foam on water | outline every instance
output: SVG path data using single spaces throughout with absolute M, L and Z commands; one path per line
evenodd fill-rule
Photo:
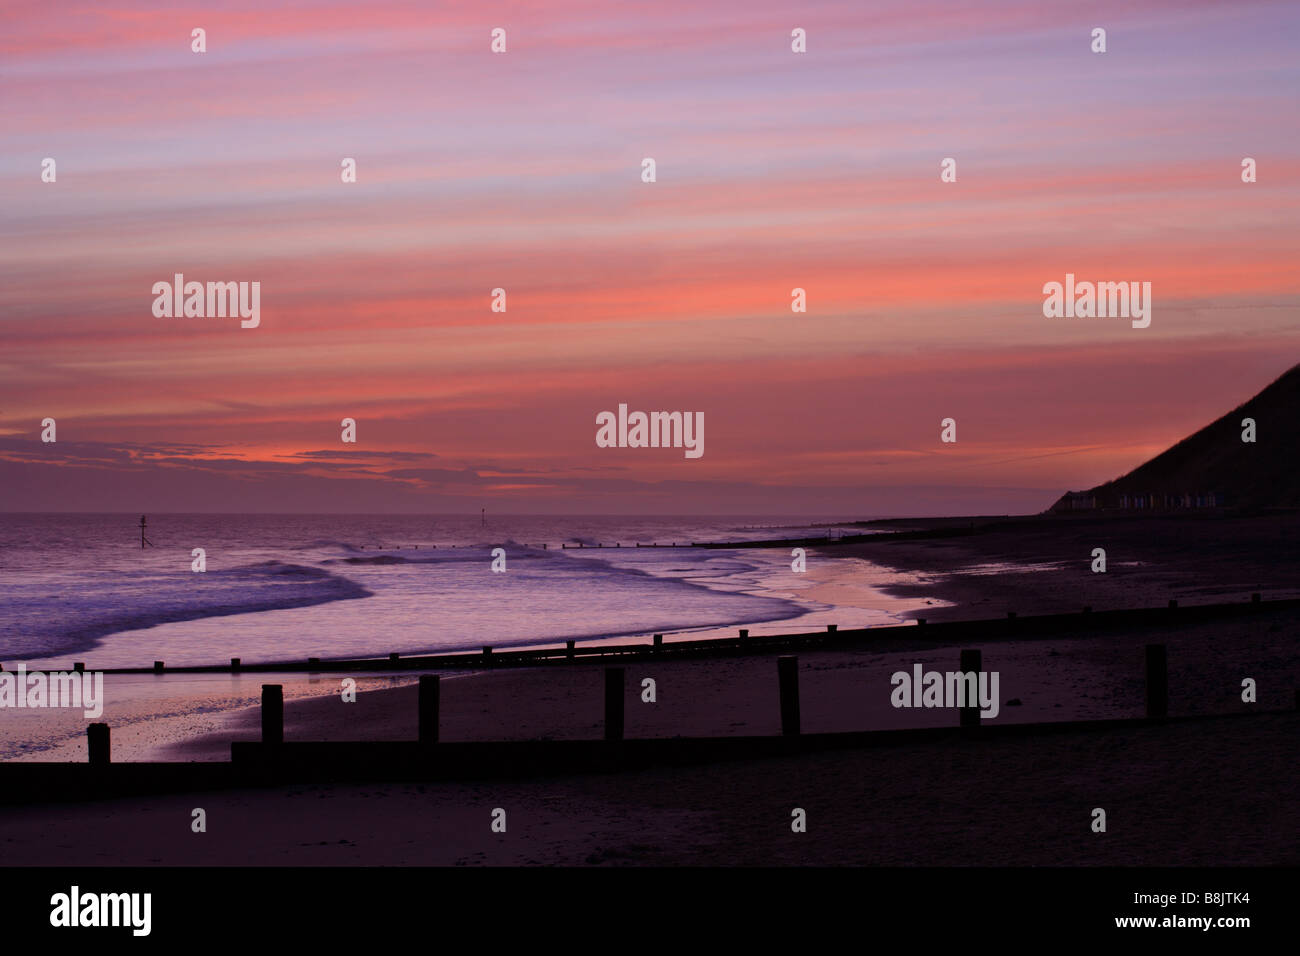
M 0 517 L 0 660 L 65 667 L 71 654 L 91 667 L 218 663 L 237 655 L 247 661 L 364 656 L 583 640 L 788 620 L 822 608 L 768 584 L 789 560 L 786 552 L 633 547 L 634 543 L 760 538 L 770 531 L 744 529 L 742 519 L 500 517 L 485 526 L 475 517 L 160 515 L 151 518 L 147 534 L 154 547 L 141 549 L 134 515 L 9 515 Z M 205 548 L 208 571 L 191 572 L 191 548 Z M 491 550 L 504 547 L 509 571 L 491 572 Z M 563 542 L 589 547 L 559 549 Z

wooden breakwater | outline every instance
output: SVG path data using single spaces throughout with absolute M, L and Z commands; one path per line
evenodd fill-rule
M 1052 638 L 1070 634 L 1103 634 L 1116 630 L 1178 628 L 1214 621 L 1300 609 L 1300 599 L 1263 600 L 1257 592 L 1250 601 L 1180 606 L 1176 600 L 1163 607 L 1095 611 L 1086 607 L 1077 612 L 1021 616 L 1010 610 L 1004 617 L 927 623 L 925 617 L 906 624 L 851 628 L 829 625 L 821 631 L 752 636 L 745 627 L 734 638 L 666 639 L 657 633 L 649 640 L 581 645 L 570 639 L 564 647 L 507 650 L 488 645 L 475 652 L 404 655 L 393 653 L 381 658 L 320 659 L 248 663 L 233 657 L 229 664 L 168 667 L 160 660 L 150 666 L 102 669 L 107 674 L 412 672 L 430 670 L 472 670 L 501 667 L 564 665 L 612 659 L 683 659 L 757 654 L 803 649 L 864 648 L 901 639 L 914 646 L 941 646 L 961 643 Z M 83 671 L 85 663 L 75 662 L 72 668 Z
M 978 700 L 965 699 L 957 709 L 957 726 L 805 734 L 801 729 L 797 657 L 778 657 L 778 705 L 782 731 L 780 735 L 624 738 L 625 670 L 621 666 L 605 668 L 603 739 L 445 742 L 440 740 L 440 676 L 421 675 L 418 699 L 418 738 L 413 741 L 322 742 L 285 740 L 282 686 L 263 684 L 261 741 L 232 741 L 229 763 L 112 763 L 109 725 L 100 722 L 89 726 L 87 763 L 0 763 L 0 803 L 20 804 L 249 787 L 382 781 L 441 781 L 465 779 L 519 779 L 569 773 L 607 773 L 667 766 L 786 757 L 835 750 L 910 745 L 931 745 L 1050 734 L 1111 732 L 1165 724 L 1250 719 L 1294 711 L 1265 711 L 1169 717 L 1166 646 L 1145 645 L 1145 717 L 1034 723 L 987 723 L 981 720 Z M 968 673 L 982 670 L 981 650 L 961 650 L 959 667 Z M 1295 691 L 1296 710 L 1300 710 L 1300 690 Z
M 1115 733 L 1153 725 L 1145 718 L 983 726 L 974 733 L 954 727 L 803 734 L 793 737 L 779 735 L 632 739 L 616 742 L 593 740 L 450 742 L 431 745 L 400 741 L 348 742 L 285 742 L 275 749 L 258 742 L 233 742 L 231 762 L 128 762 L 97 766 L 86 763 L 0 762 L 0 805 L 43 804 L 248 788 L 378 782 L 433 782 L 523 780 L 566 774 L 623 772 L 656 768 L 787 757 L 842 750 L 939 745 L 962 741 L 976 747 L 979 741 L 1077 733 Z M 1300 718 L 1294 711 L 1169 717 L 1162 724 L 1205 724 L 1257 720 L 1271 715 Z

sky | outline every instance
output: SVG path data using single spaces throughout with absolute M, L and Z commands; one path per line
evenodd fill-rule
M 1247 399 L 1300 360 L 1300 67 L 1295 56 L 1300 8 L 1290 3 L 817 2 L 265 3 L 0 3 L 0 510 L 821 514 L 846 517 L 1039 512 L 1062 493 L 1113 479 Z M 1125 318 L 1045 318 L 1043 286 L 1069 273 L 1082 280 L 1151 282 L 1152 325 L 1138 330 Z M 596 415 L 618 409 L 703 412 L 705 450 L 597 447 Z M 186 280 L 260 282 L 260 320 L 155 316 L 153 283 Z M 1242 158 L 1256 160 L 1258 182 L 1242 183 Z M 806 289 L 807 312 L 791 312 L 792 289 Z M 342 182 L 342 159 L 356 159 L 357 182 Z M 807 53 L 791 51 L 793 29 L 806 30 Z M 956 182 L 941 182 L 940 162 L 956 160 Z M 356 420 L 356 443 L 341 441 L 343 418 Z M 206 30 L 206 53 L 192 52 L 192 29 Z M 1106 29 L 1106 53 L 1091 51 L 1095 27 Z M 43 419 L 56 419 L 56 442 L 41 441 Z M 956 420 L 956 443 L 939 440 L 947 417 Z M 491 52 L 496 27 L 506 30 L 506 53 Z M 56 181 L 42 182 L 43 159 L 56 160 Z M 491 311 L 495 288 L 506 290 L 506 312 Z M 655 182 L 642 181 L 644 158 L 655 159 Z

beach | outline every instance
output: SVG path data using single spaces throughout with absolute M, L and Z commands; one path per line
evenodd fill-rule
M 694 767 L 508 782 L 304 786 L 7 809 L 3 851 L 9 865 L 722 865 L 1038 865 L 1293 865 L 1300 862 L 1300 800 L 1291 782 L 1300 754 L 1300 713 L 1226 721 L 1208 734 L 1206 724 L 1155 726 L 1117 733 L 1087 733 L 841 752 Z M 207 833 L 191 832 L 192 809 L 207 811 Z M 807 811 L 807 833 L 791 832 L 792 809 Z M 1107 811 L 1107 832 L 1090 830 L 1094 808 Z M 506 810 L 507 832 L 491 832 L 491 813 Z
M 957 739 L 685 767 L 505 780 L 411 783 L 394 779 L 366 784 L 310 785 L 6 808 L 5 858 L 13 865 L 91 864 L 798 865 L 1275 865 L 1300 863 L 1300 845 L 1294 825 L 1300 802 L 1290 780 L 1300 754 L 1300 714 L 1285 711 L 1300 680 L 1293 647 L 1300 612 L 1158 632 L 1170 655 L 1170 713 L 1239 715 L 1201 721 L 978 740 Z M 1141 644 L 1154 636 L 1148 631 L 1091 639 L 992 642 L 984 647 L 985 667 L 1004 669 L 1003 693 L 1023 695 L 1022 706 L 1004 706 L 999 721 L 1142 715 Z M 776 670 L 771 654 L 750 657 L 627 664 L 627 736 L 779 733 Z M 441 740 L 584 739 L 602 735 L 602 666 L 508 669 L 443 677 Z M 888 706 L 888 669 L 913 660 L 956 667 L 954 649 L 919 647 L 799 653 L 804 732 L 953 724 L 952 710 L 902 711 Z M 305 698 L 286 706 L 286 740 L 402 740 L 416 737 L 415 687 L 362 692 L 352 704 L 338 696 Z M 252 708 L 224 715 L 221 730 L 167 747 L 169 760 L 225 759 L 232 739 L 258 740 L 259 710 Z M 1062 681 L 1028 687 L 1032 661 L 1049 662 Z M 1241 675 L 1259 677 L 1259 703 L 1245 705 L 1238 694 Z M 1090 813 L 1099 806 L 1108 812 L 1108 832 L 1092 833 Z M 190 833 L 191 811 L 200 806 L 207 814 L 208 832 Z M 490 814 L 499 807 L 507 812 L 507 833 L 490 831 Z M 789 830 L 794 808 L 807 812 L 807 834 Z M 656 680 L 657 702 L 641 701 L 641 680 Z
M 1002 701 L 997 723 L 1133 718 L 1143 715 L 1143 645 L 1163 642 L 1169 655 L 1170 715 L 1218 714 L 1290 707 L 1300 680 L 1300 659 L 1292 652 L 1300 627 L 1300 612 L 1294 610 L 1224 621 L 1031 640 L 1006 639 L 980 644 L 985 669 L 999 671 Z M 688 660 L 611 662 L 625 669 L 624 700 L 627 737 L 719 736 L 781 732 L 775 653 Z M 603 731 L 603 663 L 566 666 L 507 668 L 472 674 L 446 675 L 441 681 L 440 740 L 598 739 Z M 960 649 L 935 644 L 916 629 L 915 636 L 870 641 L 864 646 L 798 652 L 803 732 L 812 733 L 955 725 L 956 715 L 950 710 L 895 708 L 890 701 L 892 675 L 920 664 L 927 670 L 957 670 Z M 358 694 L 355 703 L 345 702 L 340 692 L 292 701 L 285 708 L 285 740 L 414 740 L 417 734 L 417 687 L 410 685 Z M 155 750 L 155 760 L 229 759 L 229 741 L 260 738 L 260 708 L 255 706 L 222 715 L 220 729 Z M 1254 677 L 1259 699 L 1251 706 L 1240 701 L 1241 679 Z M 655 681 L 655 703 L 642 701 L 646 679 Z M 342 688 L 342 676 L 321 677 L 321 684 Z
M 857 557 L 897 571 L 904 579 L 883 585 L 895 598 L 941 598 L 931 608 L 903 611 L 900 615 L 938 621 L 1002 616 L 1011 611 L 1021 614 L 1071 612 L 1090 605 L 1094 610 L 1162 606 L 1172 599 L 1186 605 L 1245 600 L 1258 591 L 1265 598 L 1300 597 L 1300 516 L 1292 510 L 1253 516 L 1168 514 L 1153 516 L 1047 516 L 1028 518 L 926 519 L 869 523 L 870 530 L 953 534 L 934 538 L 890 538 L 824 547 L 817 552 L 821 558 Z M 1106 572 L 1096 573 L 1091 570 L 1094 548 L 1105 550 Z
M 1020 638 L 1011 633 L 960 647 L 937 641 L 923 627 L 897 628 L 835 647 L 797 651 L 803 733 L 954 726 L 954 710 L 899 708 L 891 703 L 892 675 L 912 669 L 956 671 L 960 649 L 975 647 L 1000 678 L 998 724 L 1137 718 L 1144 714 L 1143 646 L 1156 641 L 1168 648 L 1170 716 L 1223 715 L 1225 719 L 969 741 L 907 742 L 867 749 L 601 774 L 429 783 L 386 782 L 300 786 L 9 808 L 5 855 L 13 864 L 316 864 L 681 864 L 1086 865 L 1295 864 L 1300 856 L 1294 823 L 1300 802 L 1289 781 L 1300 751 L 1294 693 L 1300 685 L 1300 610 L 1263 608 L 1256 614 L 1211 622 L 1181 612 L 1160 625 Z M 882 600 L 880 566 L 897 568 L 897 598 L 937 621 L 1079 610 L 1223 601 L 1289 597 L 1290 547 L 1273 525 L 1241 521 L 1242 550 L 1203 549 L 1199 528 L 1072 524 L 986 531 L 958 538 L 898 540 L 828 546 L 811 553 L 807 592 L 835 605 L 845 628 L 861 626 L 852 609 Z M 775 653 L 680 660 L 637 659 L 623 664 L 627 738 L 780 734 Z M 598 739 L 603 733 L 603 663 L 469 670 L 441 675 L 441 741 Z M 345 702 L 342 675 L 286 675 L 286 741 L 412 741 L 418 733 L 416 675 L 358 675 L 360 694 Z M 221 708 L 162 733 L 153 719 L 114 733 L 114 760 L 216 761 L 229 759 L 231 741 L 260 739 L 259 675 L 242 676 L 243 707 Z M 1085 545 L 1100 538 L 1117 556 L 1105 575 L 1089 571 Z M 1091 832 L 1089 813 L 1102 806 L 1112 821 L 1107 834 Z M 190 811 L 199 806 L 208 812 L 208 833 L 189 833 Z M 795 835 L 788 824 L 794 807 L 807 811 L 809 832 Z M 59 758 L 84 761 L 84 740 L 61 744 Z M 495 808 L 508 812 L 506 834 L 488 829 Z M 1241 700 L 1245 678 L 1258 685 L 1254 702 Z

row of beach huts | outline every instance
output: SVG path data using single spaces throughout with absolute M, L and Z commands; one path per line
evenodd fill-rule
M 1169 493 L 1154 492 L 1114 494 L 1103 496 L 1093 492 L 1068 492 L 1053 507 L 1052 511 L 1135 510 L 1164 510 L 1168 511 L 1198 509 L 1222 508 L 1227 505 L 1226 494 L 1217 491 Z

